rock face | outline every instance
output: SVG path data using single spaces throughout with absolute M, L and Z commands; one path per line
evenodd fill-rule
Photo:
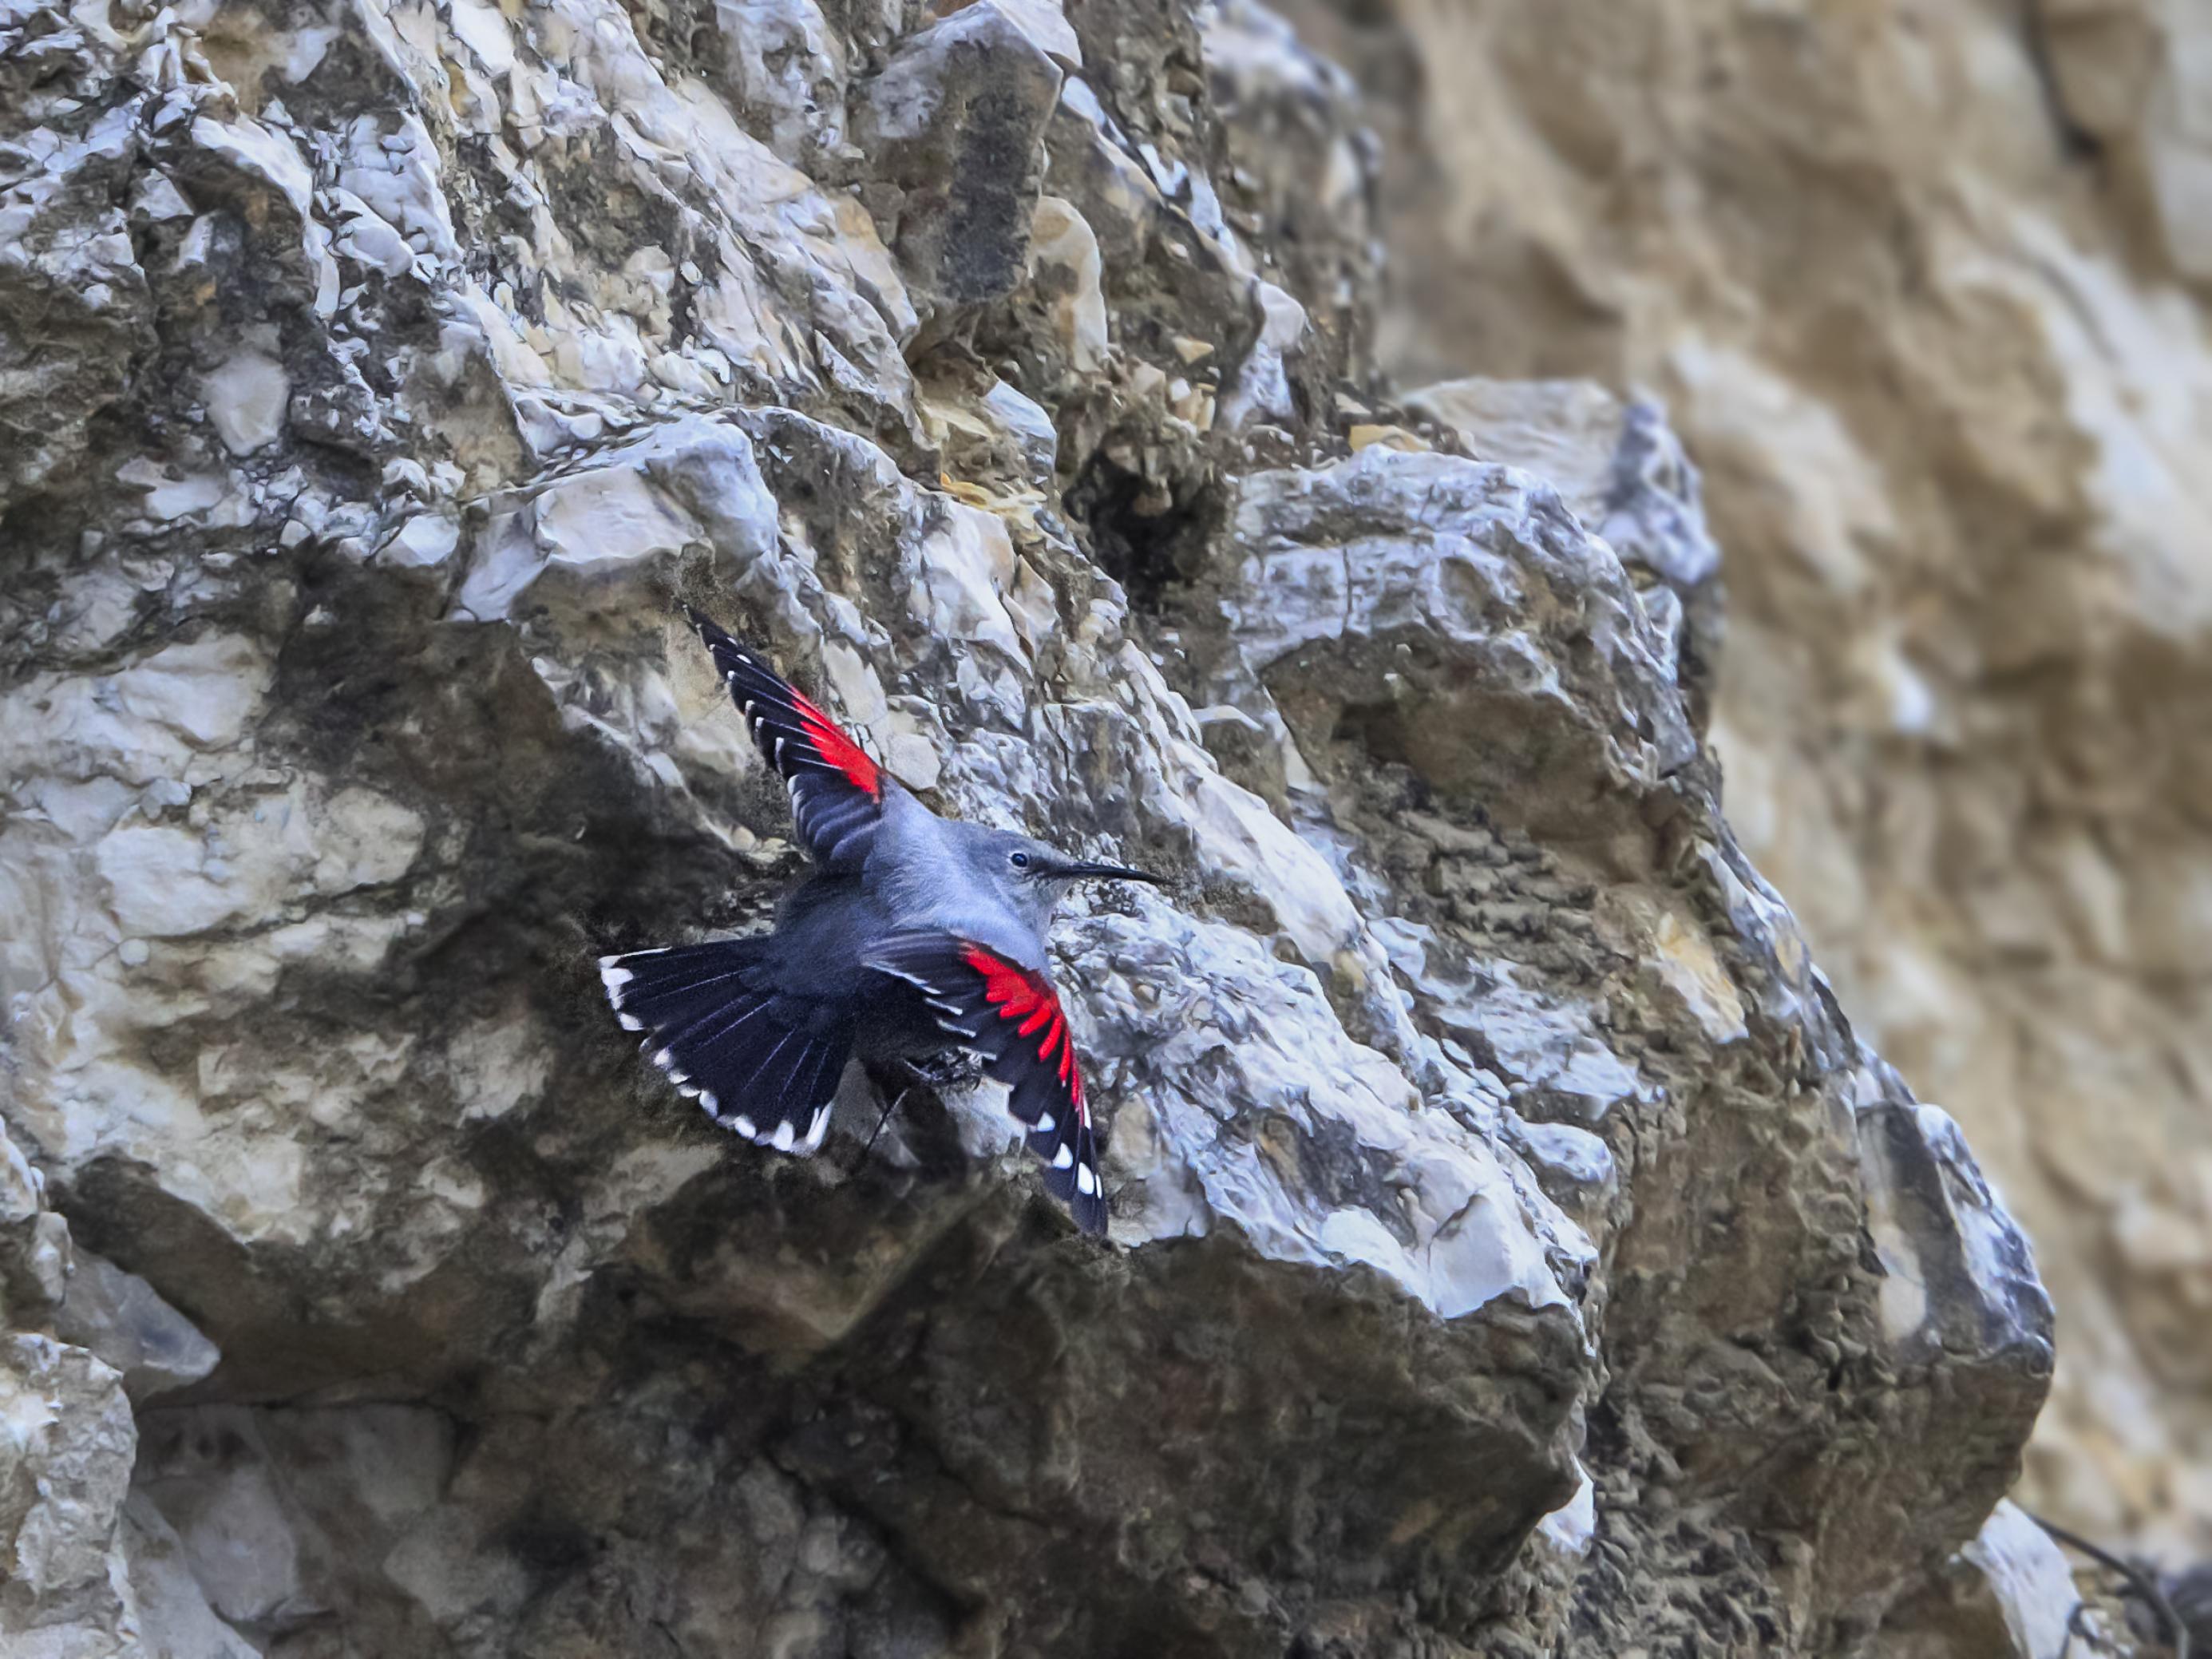
M 1357 70 L 1383 137 L 1379 204 L 1396 292 L 1377 322 L 1382 356 L 1410 384 L 1480 374 L 1496 389 L 1466 402 L 1475 452 L 1510 459 L 1520 375 L 1591 375 L 1661 392 L 1702 465 L 1732 601 L 1714 731 L 1735 828 L 1799 914 L 1848 1011 L 1895 1064 L 1956 1113 L 2036 1242 L 2069 1337 L 2052 1401 L 2027 1458 L 2033 1505 L 2095 1538 L 2136 1538 L 2182 1565 L 2212 1550 L 2212 501 L 2201 459 L 2212 449 L 2210 13 L 2158 0 L 2045 0 L 2014 9 L 1940 2 L 1879 21 L 1809 3 L 1716 9 L 1662 0 L 1626 18 L 1602 0 L 1294 7 L 1308 37 Z
M 0 506 L 0 994 L 6 996 L 0 1518 L 8 1651 L 42 1655 L 1129 1654 L 1848 1653 L 1896 1632 L 2033 1631 L 2051 1569 L 1992 1520 L 2050 1379 L 2051 1312 L 2026 1246 L 1953 1124 L 1852 1035 L 1786 909 L 1723 822 L 1704 726 L 1722 612 L 1695 477 L 1658 411 L 1579 388 L 1528 388 L 1511 465 L 1460 435 L 1469 396 L 1395 409 L 1368 381 L 1376 256 L 1349 84 L 1256 7 L 991 0 L 951 13 L 574 0 L 270 9 L 17 5 L 0 43 L 0 404 L 11 433 Z M 799 868 L 782 803 L 672 610 L 681 594 L 775 653 L 935 804 L 1172 872 L 1172 892 L 1108 896 L 1062 926 L 1060 968 L 1108 1133 L 1113 1245 L 1073 1237 L 977 1092 L 915 1097 L 886 1132 L 857 1073 L 822 1158 L 782 1160 L 723 1138 L 652 1080 L 596 1000 L 595 952 L 755 924 Z

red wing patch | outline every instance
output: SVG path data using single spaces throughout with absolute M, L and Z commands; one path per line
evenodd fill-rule
M 1096 1139 L 1081 1073 L 1061 1001 L 1047 975 L 1009 961 L 985 945 L 952 934 L 918 930 L 893 934 L 869 951 L 866 965 L 918 989 L 948 1040 L 984 1056 L 987 1073 L 1008 1087 L 1007 1110 L 1025 1129 L 1027 1146 L 1043 1163 L 1046 1189 L 1068 1204 L 1079 1227 L 1100 1234 L 1107 1225 L 1107 1202 L 1097 1167 Z
M 880 772 L 873 761 L 836 725 L 817 706 L 794 689 L 790 691 L 790 701 L 805 732 L 823 760 L 858 787 L 880 800 L 881 793 Z
M 969 944 L 962 945 L 962 958 L 983 978 L 985 1000 L 994 1006 L 1000 1021 L 1019 1021 L 1015 1034 L 1020 1037 L 1034 1037 L 1036 1060 L 1054 1069 L 1079 1115 L 1088 1120 L 1083 1083 L 1056 991 L 1042 975 L 1009 964 L 981 946 Z

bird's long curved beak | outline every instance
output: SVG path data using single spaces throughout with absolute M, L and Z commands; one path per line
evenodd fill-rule
M 1140 870 L 1097 862 L 1072 861 L 1055 866 L 1049 872 L 1054 878 L 1115 879 L 1135 881 L 1163 886 L 1168 884 L 1166 878 Z

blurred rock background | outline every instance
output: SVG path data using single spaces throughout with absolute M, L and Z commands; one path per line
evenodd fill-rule
M 2176 0 L 2045 0 L 1851 5 L 1523 0 L 1298 0 L 1290 10 L 1310 40 L 1355 72 L 1382 139 L 1381 225 L 1391 257 L 1378 354 L 1404 385 L 1455 376 L 1587 376 L 1659 392 L 1701 465 L 1729 599 L 1714 726 L 1730 823 L 1796 909 L 1850 1014 L 1924 1094 L 1952 1109 L 2035 1241 L 2063 1333 L 2054 1393 L 2028 1454 L 2028 1498 L 2092 1534 L 2154 1543 L 2183 1560 L 2212 1553 L 2212 14 Z
M 2191 1548 L 2186 1409 L 2204 1181 L 2145 1104 L 2189 1105 L 2190 815 L 2189 304 L 2118 226 L 2172 211 L 2189 169 L 2069 117 L 2061 29 L 1993 13 L 1682 15 L 1558 8 L 1300 16 L 1243 2 L 684 0 L 0 0 L 0 1649 L 39 1658 L 584 1655 L 1994 1653 L 2058 1659 L 2080 1601 L 2059 1552 L 2004 1496 L 2051 1382 L 2051 1310 L 2027 1240 L 1942 1100 L 2057 1247 L 2072 1348 L 2031 1490 L 2091 1531 Z M 1172 894 L 1105 894 L 1060 928 L 1059 968 L 1109 1132 L 1115 1249 L 1089 1245 L 1037 1196 L 987 1091 L 919 1098 L 884 1135 L 857 1074 L 821 1158 L 751 1153 L 656 1089 L 597 1003 L 594 952 L 756 924 L 799 868 L 783 807 L 671 609 L 680 592 L 770 650 L 935 804 L 1170 871 Z M 2099 18 L 2075 79 L 2148 121 L 2180 35 Z M 1839 999 L 1763 861 L 1807 912 Z

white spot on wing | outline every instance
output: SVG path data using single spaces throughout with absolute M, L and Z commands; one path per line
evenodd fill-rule
M 808 1153 L 817 1151 L 823 1140 L 831 1115 L 831 1106 L 825 1105 L 817 1109 L 811 1121 L 801 1150 Z
M 1096 1192 L 1097 1183 L 1092 1170 L 1087 1163 L 1079 1167 L 1076 1178 L 1076 1182 L 1079 1192 L 1087 1196 Z
M 643 1022 L 632 1014 L 622 1013 L 617 1016 L 622 1028 L 631 1032 L 639 1031 L 644 1029 Z
M 1052 1167 L 1056 1170 L 1066 1170 L 1074 1162 L 1073 1149 L 1064 1142 L 1057 1149 L 1051 1161 Z
M 759 1137 L 757 1127 L 749 1115 L 740 1113 L 730 1119 L 730 1127 L 747 1139 L 757 1140 Z
M 1056 1120 L 1050 1112 L 1042 1112 L 1033 1127 L 1035 1133 L 1049 1133 L 1056 1128 Z
M 794 1144 L 794 1130 L 792 1123 L 787 1120 L 779 1122 L 769 1143 L 777 1150 L 787 1152 L 793 1150 Z

